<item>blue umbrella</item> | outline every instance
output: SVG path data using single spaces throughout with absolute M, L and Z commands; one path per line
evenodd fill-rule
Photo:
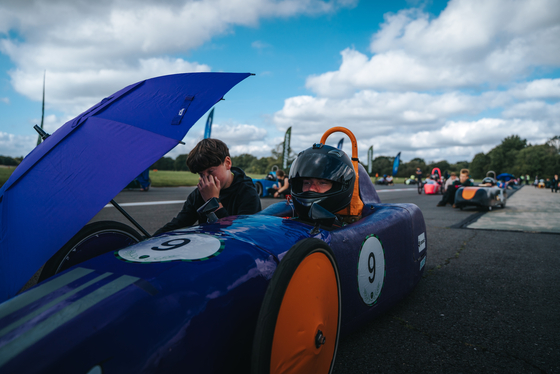
M 496 179 L 501 180 L 508 181 L 512 179 L 515 179 L 515 176 L 509 173 L 502 173 L 497 176 Z
M 197 120 L 213 106 L 235 85 L 251 74 L 245 73 L 191 73 L 164 76 L 142 81 L 122 89 L 65 124 L 27 155 L 0 190 L 0 302 L 14 296 L 40 267 L 133 179 L 178 144 Z

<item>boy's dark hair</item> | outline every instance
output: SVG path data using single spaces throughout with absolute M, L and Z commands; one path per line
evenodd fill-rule
M 226 158 L 230 156 L 228 147 L 225 143 L 217 139 L 203 139 L 192 149 L 188 156 L 186 163 L 190 171 L 195 174 L 203 171 L 211 167 L 218 166 L 224 162 Z

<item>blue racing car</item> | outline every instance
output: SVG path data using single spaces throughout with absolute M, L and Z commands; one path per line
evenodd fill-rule
M 269 189 L 273 188 L 274 186 L 278 187 L 278 180 L 276 174 L 278 169 L 277 165 L 273 166 L 271 171 L 267 174 L 265 178 L 254 178 L 252 179 L 257 191 L 258 196 L 263 197 L 270 197 Z
M 346 129 L 337 128 L 327 131 L 321 140 L 321 146 L 333 131 L 344 131 L 353 141 L 352 157 L 356 181 L 353 188 L 352 209 L 359 203 L 355 221 L 338 226 L 332 226 L 332 215 L 318 204 L 309 205 L 309 217 L 302 219 L 295 216 L 293 204 L 279 202 L 253 216 L 233 216 L 149 238 L 142 237 L 127 225 L 104 222 L 86 226 L 49 259 L 40 283 L 0 304 L 0 372 L 11 373 L 214 373 L 250 372 L 255 373 L 329 373 L 333 367 L 339 338 L 386 311 L 411 292 L 420 280 L 425 267 L 427 250 L 426 228 L 421 211 L 414 204 L 382 204 L 365 169 L 357 161 L 357 148 L 354 136 Z M 211 218 L 212 204 L 202 208 Z M 37 252 L 42 243 L 36 243 Z

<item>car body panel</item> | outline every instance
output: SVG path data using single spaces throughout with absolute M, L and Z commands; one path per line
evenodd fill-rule
M 216 222 L 165 234 L 112 253 L 107 253 L 85 262 L 0 305 L 0 352 L 11 352 L 0 363 L 0 370 L 8 372 L 84 372 L 99 364 L 105 373 L 142 372 L 179 372 L 188 367 L 193 372 L 230 372 L 234 367 L 242 371 L 248 369 L 252 337 L 263 296 L 277 264 L 294 244 L 305 238 L 316 237 L 330 245 L 338 262 L 342 294 L 342 318 L 341 333 L 346 334 L 388 309 L 410 292 L 420 279 L 424 268 L 427 247 L 424 221 L 419 208 L 411 204 L 367 204 L 361 221 L 330 231 L 321 229 L 317 234 L 311 234 L 313 226 L 296 220 L 264 214 L 223 218 Z M 368 257 L 365 243 L 373 243 L 378 246 L 368 256 L 375 257 L 380 268 L 366 276 L 374 277 L 378 290 L 374 300 L 368 304 L 360 292 L 360 261 Z M 267 212 L 281 214 L 283 202 L 278 204 Z M 159 249 L 183 243 L 190 238 L 192 242 L 164 251 Z M 174 256 L 190 256 L 188 260 L 168 260 Z M 30 367 L 30 359 L 39 363 Z
M 507 190 L 494 186 L 490 187 L 484 186 L 477 186 L 473 187 L 461 187 L 456 191 L 455 200 L 455 205 L 459 208 L 469 206 L 486 207 L 505 206 L 507 199 Z
M 441 185 L 438 183 L 434 181 L 430 180 L 426 180 L 426 181 L 423 186 L 425 194 L 440 194 L 441 192 Z

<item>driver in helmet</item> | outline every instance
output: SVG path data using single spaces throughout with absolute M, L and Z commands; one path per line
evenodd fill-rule
M 496 185 L 497 184 L 495 180 L 491 177 L 485 177 L 479 185 L 480 186 L 488 187 L 492 187 Z
M 290 167 L 289 182 L 292 187 L 292 200 L 299 219 L 310 221 L 309 212 L 312 205 L 316 204 L 336 215 L 340 222 L 336 224 L 341 226 L 342 222 L 353 222 L 360 218 L 356 216 L 344 216 L 343 210 L 351 203 L 356 177 L 352 162 L 345 152 L 333 147 L 319 143 L 301 152 Z

